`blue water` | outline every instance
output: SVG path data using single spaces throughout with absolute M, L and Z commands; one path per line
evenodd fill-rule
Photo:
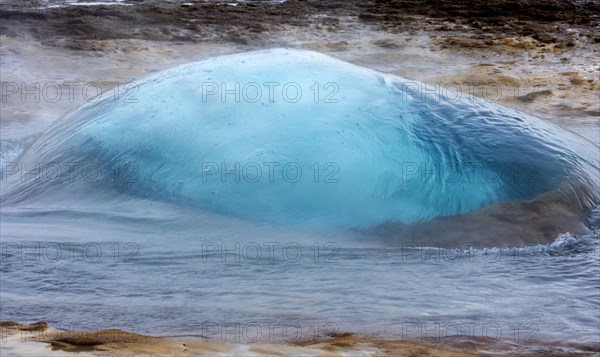
M 453 93 L 431 99 L 412 89 L 420 83 L 388 76 L 310 51 L 274 49 L 212 59 L 172 69 L 140 81 L 119 96 L 87 104 L 63 117 L 18 158 L 21 165 L 7 166 L 2 202 L 21 205 L 40 200 L 51 206 L 67 206 L 90 202 L 112 207 L 133 196 L 168 202 L 258 222 L 306 227 L 341 228 L 370 227 L 392 221 L 407 224 L 471 212 L 501 201 L 533 198 L 554 189 L 565 189 L 588 211 L 598 200 L 598 147 L 569 132 L 541 120 L 483 100 L 455 99 Z
M 179 67 L 139 81 L 120 97 L 89 103 L 68 114 L 39 136 L 2 142 L 0 320 L 43 321 L 68 329 L 122 328 L 151 334 L 197 336 L 223 342 L 287 342 L 344 331 L 401 339 L 458 344 L 482 337 L 492 338 L 489 350 L 531 351 L 557 344 L 575 349 L 600 349 L 598 334 L 600 319 L 600 247 L 598 193 L 598 148 L 584 139 L 526 114 L 480 100 L 456 100 L 451 94 L 426 101 L 401 78 L 386 75 L 307 51 L 273 50 L 218 58 Z M 563 232 L 549 239 L 526 236 L 521 244 L 498 226 L 465 225 L 456 229 L 471 233 L 483 230 L 494 240 L 448 241 L 458 232 L 432 231 L 428 238 L 377 239 L 370 229 L 389 222 L 419 226 L 439 217 L 450 219 L 504 202 L 532 199 L 556 190 L 569 192 L 587 230 L 579 235 Z M 265 83 L 280 83 L 271 94 Z M 296 97 L 293 88 L 301 88 L 303 95 Z

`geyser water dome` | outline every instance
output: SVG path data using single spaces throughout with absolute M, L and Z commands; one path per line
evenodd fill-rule
M 437 98 L 419 93 L 420 83 L 362 68 L 315 52 L 277 49 L 214 58 L 164 71 L 136 83 L 128 92 L 85 104 L 50 127 L 18 160 L 30 167 L 41 165 L 41 180 L 25 175 L 18 164 L 3 169 L 8 181 L 3 187 L 4 204 L 21 204 L 45 197 L 55 200 L 101 200 L 105 197 L 121 202 L 132 196 L 169 202 L 259 222 L 332 228 L 371 227 L 390 222 L 409 226 L 446 217 L 463 215 L 504 201 L 533 199 L 556 189 L 568 195 L 576 210 L 587 211 L 598 199 L 598 148 L 585 140 L 537 118 L 480 99 L 460 99 L 455 92 L 441 93 Z

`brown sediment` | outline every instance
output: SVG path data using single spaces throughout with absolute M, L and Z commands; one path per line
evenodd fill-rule
M 534 101 L 535 100 L 540 96 L 545 96 L 552 95 L 552 91 L 550 90 L 543 90 L 541 91 L 540 91 L 529 93 L 525 95 L 516 97 L 516 99 L 520 101 L 529 103 Z
M 349 333 L 341 333 L 332 335 L 330 340 L 323 341 L 305 341 L 298 345 L 321 349 L 332 352 L 332 356 L 338 355 L 334 353 L 342 352 L 349 348 L 358 348 L 366 349 L 370 348 L 376 351 L 376 356 L 412 356 L 416 357 L 425 356 L 454 357 L 468 357 L 481 356 L 483 355 L 474 351 L 466 351 L 452 350 L 449 346 L 440 347 L 419 343 L 404 341 L 385 340 L 366 337 L 362 337 Z
M 47 322 L 37 322 L 29 324 L 22 324 L 12 321 L 0 321 L 0 328 L 8 331 L 12 330 L 15 331 L 29 331 L 27 332 L 36 331 L 45 331 L 48 327 Z
M 467 2 L 455 0 L 382 0 L 378 1 L 366 0 L 345 1 L 337 0 L 288 0 L 283 3 L 257 2 L 240 3 L 235 6 L 229 6 L 223 3 L 199 2 L 188 5 L 177 3 L 151 2 L 133 6 L 76 6 L 49 8 L 41 6 L 17 4 L 13 6 L 5 4 L 0 12 L 0 18 L 6 21 L 1 30 L 9 36 L 19 36 L 17 23 L 31 27 L 31 34 L 40 39 L 59 37 L 82 40 L 127 39 L 175 40 L 201 42 L 211 38 L 215 34 L 226 40 L 239 41 L 241 35 L 254 40 L 261 34 L 268 34 L 280 30 L 285 26 L 305 27 L 313 23 L 330 31 L 337 31 L 347 16 L 357 18 L 366 24 L 376 25 L 387 31 L 393 32 L 424 29 L 428 30 L 464 33 L 466 27 L 471 35 L 487 37 L 491 35 L 529 37 L 540 43 L 561 43 L 568 47 L 573 45 L 573 38 L 564 32 L 567 26 L 577 28 L 589 35 L 592 42 L 600 44 L 600 34 L 593 29 L 600 24 L 600 4 L 593 2 L 577 2 L 569 0 L 526 0 L 498 1 L 478 0 Z
M 47 333 L 36 341 L 50 344 L 52 350 L 58 350 L 68 352 L 79 352 L 83 351 L 109 353 L 113 355 L 130 356 L 141 355 L 182 356 L 214 353 L 228 352 L 232 350 L 227 345 L 208 342 L 190 341 L 184 341 L 138 334 L 116 329 L 105 329 L 107 330 L 89 331 L 58 331 Z
M 421 342 L 382 339 L 346 333 L 337 333 L 320 339 L 287 344 L 270 343 L 241 345 L 193 340 L 183 340 L 142 335 L 115 329 L 94 331 L 53 331 L 30 339 L 51 345 L 51 350 L 78 353 L 85 352 L 92 355 L 111 355 L 126 356 L 155 355 L 181 357 L 196 356 L 246 355 L 252 351 L 252 355 L 277 356 L 294 356 L 337 357 L 367 353 L 374 356 L 387 357 L 423 357 L 427 356 L 448 357 L 470 357 L 495 355 L 546 356 L 584 356 L 598 352 L 598 348 L 593 346 L 567 345 L 563 346 L 552 343 L 552 349 L 522 351 L 516 352 L 514 344 L 488 338 L 469 336 L 466 342 L 456 343 L 440 342 L 434 338 Z
M 21 336 L 16 345 L 17 354 L 19 343 L 34 342 L 50 345 L 50 350 L 45 351 L 45 355 L 52 356 L 52 351 L 72 352 L 75 357 L 80 353 L 85 352 L 95 355 L 144 356 L 192 356 L 204 355 L 209 356 L 214 354 L 232 352 L 232 347 L 226 344 L 201 341 L 185 341 L 151 336 L 128 332 L 118 329 L 109 329 L 93 331 L 67 331 L 50 328 L 44 321 L 28 325 L 16 323 L 11 321 L 2 321 L 0 325 L 3 335 L 9 336 L 21 331 L 27 334 Z M 9 338 L 4 337 L 5 344 Z
M 285 344 L 281 343 L 248 344 L 244 345 L 197 340 L 185 340 L 166 337 L 157 337 L 128 332 L 118 329 L 112 329 L 92 331 L 67 331 L 52 329 L 44 321 L 28 325 L 9 321 L 1 321 L 0 325 L 3 335 L 1 348 L 8 348 L 7 351 L 19 354 L 20 348 L 25 348 L 30 356 L 33 350 L 36 355 L 54 356 L 53 351 L 72 353 L 74 357 L 79 355 L 90 356 L 171 356 L 175 357 L 202 356 L 244 355 L 339 357 L 345 355 L 369 355 L 381 357 L 423 357 L 427 356 L 450 357 L 501 356 L 512 356 L 551 357 L 564 356 L 578 357 L 594 355 L 600 352 L 600 346 L 568 343 L 534 341 L 536 348 L 521 349 L 513 343 L 485 337 L 467 336 L 449 336 L 443 341 L 435 337 L 414 341 L 384 339 L 347 333 L 335 333 L 321 338 Z M 7 337 L 21 331 L 20 339 Z M 32 343 L 40 345 L 36 349 L 32 349 Z
M 565 0 L 478 0 L 471 2 L 456 0 L 355 0 L 289 0 L 283 3 L 246 2 L 233 6 L 199 1 L 189 6 L 178 3 L 146 3 L 133 6 L 71 6 L 55 8 L 4 3 L 0 10 L 0 29 L 2 33 L 3 81 L 22 82 L 25 69 L 38 74 L 31 80 L 44 81 L 50 72 L 55 80 L 62 68 L 70 68 L 68 75 L 80 80 L 82 74 L 87 81 L 104 80 L 123 83 L 170 66 L 215 55 L 272 47 L 292 47 L 318 50 L 347 61 L 429 83 L 444 85 L 455 83 L 465 88 L 475 83 L 474 95 L 485 96 L 486 88 L 493 93 L 493 100 L 542 117 L 564 127 L 572 129 L 598 144 L 600 137 L 590 132 L 600 124 L 598 45 L 600 41 L 600 3 Z M 37 105 L 35 113 L 23 114 L 23 103 L 12 103 L 12 96 L 2 109 L 3 119 L 27 116 L 58 116 L 81 102 L 66 103 L 50 115 L 49 105 Z M 72 62 L 82 57 L 100 57 L 108 68 L 104 73 L 96 67 L 73 68 Z M 22 60 L 32 55 L 42 57 L 35 63 Z M 489 84 L 500 87 L 497 98 Z
M 27 335 L 26 340 L 49 344 L 52 351 L 71 352 L 75 355 L 84 352 L 94 355 L 138 356 L 144 355 L 181 356 L 244 355 L 244 351 L 267 356 L 309 356 L 332 357 L 361 352 L 368 352 L 375 356 L 416 356 L 463 357 L 481 356 L 475 350 L 462 351 L 443 346 L 436 346 L 411 342 L 375 339 L 367 337 L 361 337 L 348 333 L 335 334 L 320 340 L 313 340 L 290 344 L 278 344 L 272 343 L 244 345 L 235 345 L 224 343 L 156 337 L 138 334 L 116 329 L 112 329 L 93 331 L 64 331 L 49 329 L 43 334 L 33 334 L 33 325 L 37 326 L 41 323 L 27 325 L 11 322 L 0 322 L 0 326 L 9 331 L 27 331 L 31 333 Z M 52 357 L 52 353 L 48 351 L 47 355 Z

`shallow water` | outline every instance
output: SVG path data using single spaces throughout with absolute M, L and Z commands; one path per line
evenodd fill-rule
M 34 210 L 2 213 L 1 320 L 43 321 L 62 328 L 80 330 L 115 327 L 141 332 L 171 336 L 190 335 L 225 342 L 288 342 L 320 336 L 336 331 L 367 333 L 382 337 L 433 342 L 459 343 L 482 337 L 499 338 L 519 349 L 534 345 L 540 348 L 551 341 L 598 346 L 598 303 L 600 236 L 574 237 L 565 233 L 550 245 L 492 248 L 492 242 L 479 242 L 480 246 L 415 242 L 393 247 L 361 241 L 351 234 L 300 231 L 268 226 L 253 226 L 245 222 L 188 212 L 166 205 L 152 206 L 147 202 L 131 202 L 132 212 L 107 214 L 66 211 L 40 212 Z

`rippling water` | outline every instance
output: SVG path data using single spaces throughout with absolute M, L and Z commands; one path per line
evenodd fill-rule
M 457 245 L 426 247 L 427 243 L 415 242 L 396 247 L 366 244 L 349 235 L 324 235 L 317 232 L 284 230 L 266 226 L 255 227 L 242 222 L 176 212 L 176 217 L 165 207 L 141 208 L 148 203 L 138 202 L 143 217 L 132 215 L 101 215 L 94 213 L 55 212 L 40 214 L 32 212 L 2 214 L 1 320 L 44 321 L 68 329 L 86 329 L 116 327 L 142 332 L 166 335 L 202 335 L 213 340 L 232 342 L 256 342 L 259 329 L 261 342 L 272 341 L 287 342 L 333 331 L 370 333 L 383 337 L 416 340 L 439 339 L 453 342 L 468 341 L 476 337 L 493 337 L 522 346 L 542 346 L 549 341 L 574 342 L 598 347 L 598 306 L 600 235 L 577 237 L 565 234 L 549 245 L 498 248 Z

